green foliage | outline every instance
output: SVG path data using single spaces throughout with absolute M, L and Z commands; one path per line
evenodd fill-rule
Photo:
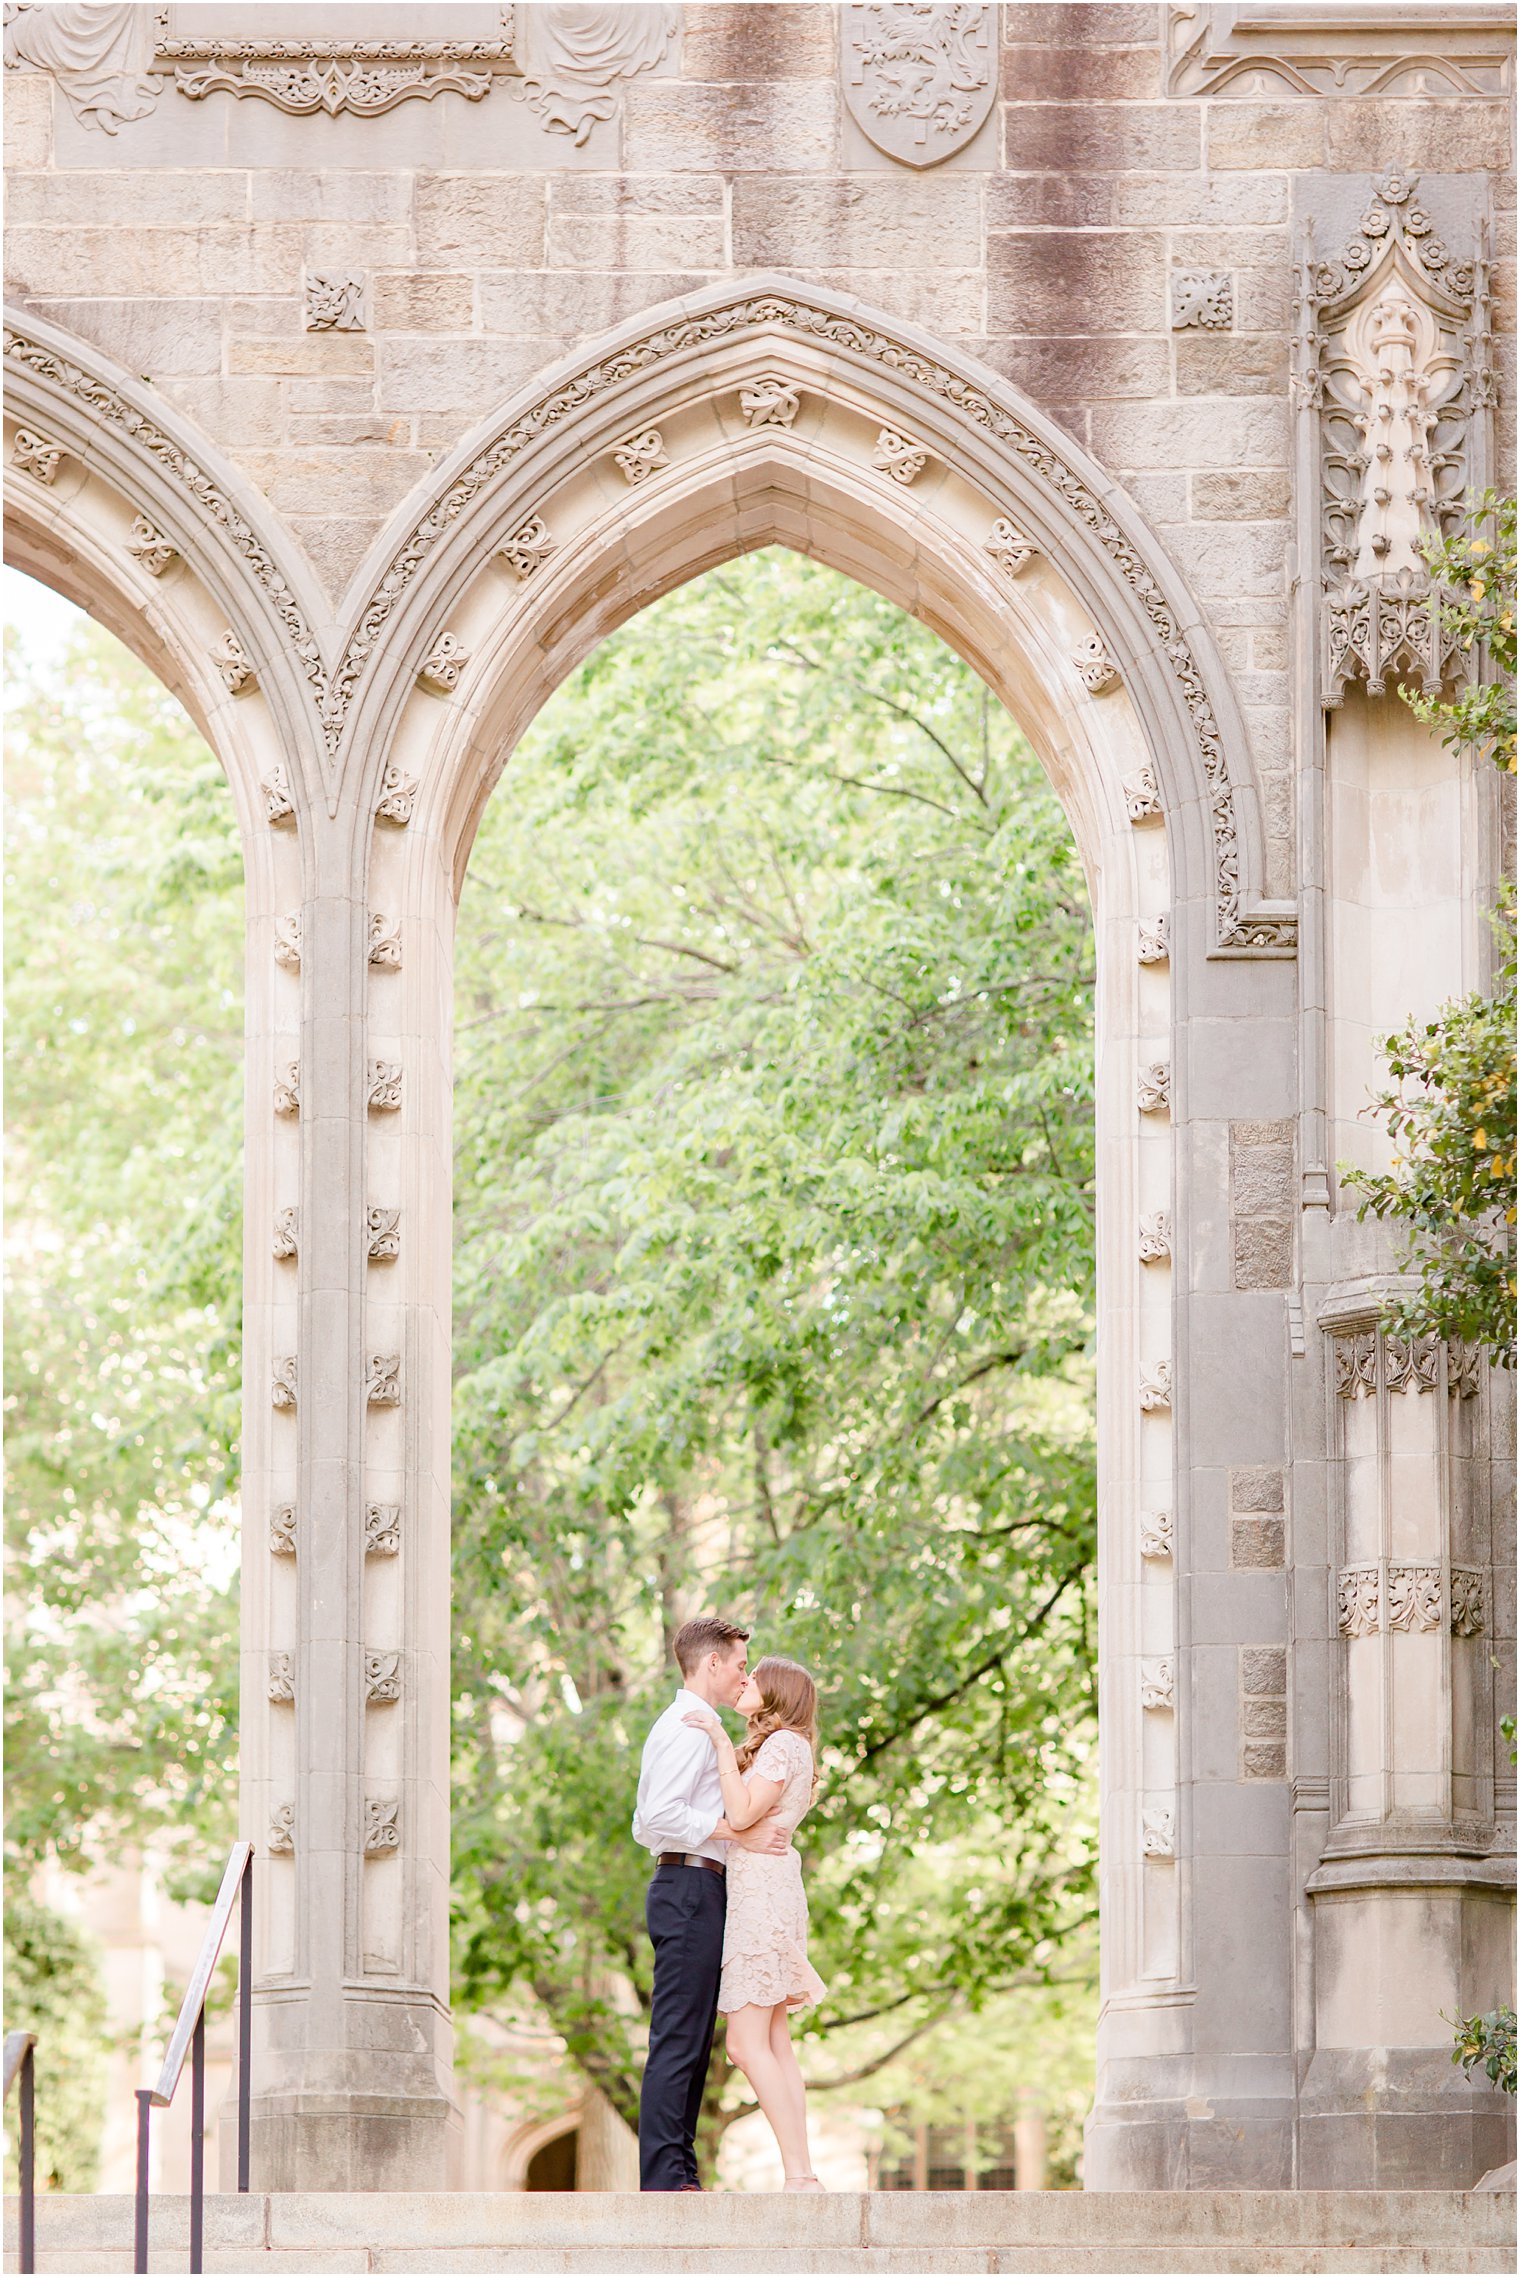
M 107 2008 L 98 1948 L 70 1921 L 26 1892 L 21 1875 L 8 1876 L 4 1913 L 5 2028 L 35 2031 L 35 2169 L 37 2189 L 89 2192 L 97 2187 L 101 2117 L 106 2082 Z M 17 2098 L 21 2090 L 17 2081 L 6 2116 L 6 2190 L 19 2189 Z
M 1505 1366 L 1515 1363 L 1516 1093 L 1516 975 L 1514 891 L 1506 882 L 1493 919 L 1500 961 L 1494 992 L 1451 1001 L 1429 1022 L 1412 1021 L 1382 1044 L 1391 1081 L 1373 1095 L 1370 1109 L 1383 1117 L 1397 1150 L 1386 1173 L 1345 1167 L 1347 1182 L 1361 1192 L 1358 1214 L 1388 1220 L 1400 1230 L 1419 1289 L 1389 1309 L 1390 1324 L 1406 1332 L 1472 1337 Z M 1463 533 L 1429 552 L 1443 619 L 1480 658 L 1480 667 L 1454 697 L 1426 697 L 1400 690 L 1420 717 L 1441 728 L 1446 746 L 1473 750 L 1511 774 L 1515 767 L 1515 503 L 1487 493 L 1475 504 Z
M 627 1835 L 639 1745 L 672 1684 L 665 1643 L 682 1616 L 712 1602 L 755 1621 L 755 1649 L 787 1649 L 823 1679 L 824 1783 L 806 1834 L 809 1888 L 830 2004 L 808 2027 L 818 2045 L 888 2017 L 900 2039 L 1048 1971 L 1064 1934 L 1091 1916 L 1093 1364 L 1092 927 L 1070 833 L 1032 757 L 978 680 L 929 635 L 873 595 L 784 554 L 762 554 L 673 594 L 601 646 L 529 732 L 484 820 L 461 915 L 456 1082 L 455 1842 L 459 1985 L 483 2006 L 531 1986 L 588 2074 L 631 2117 L 648 1987 L 643 1862 Z
M 1451 2061 L 1460 2065 L 1469 2079 L 1478 2067 L 1505 2093 L 1513 2095 L 1517 2092 L 1516 2011 L 1512 2006 L 1500 2006 L 1491 2012 L 1455 2021 L 1455 2039 Z

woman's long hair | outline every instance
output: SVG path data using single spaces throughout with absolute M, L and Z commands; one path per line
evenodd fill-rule
M 793 1730 L 806 1740 L 814 1759 L 814 1785 L 816 1789 L 818 1740 L 817 1689 L 813 1678 L 800 1664 L 781 1656 L 764 1656 L 750 1673 L 761 1692 L 761 1706 L 749 1716 L 746 1736 L 736 1755 L 740 1772 L 749 1768 L 767 1737 L 779 1730 Z

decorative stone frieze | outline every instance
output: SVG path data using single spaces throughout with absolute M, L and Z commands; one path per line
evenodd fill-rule
M 300 1102 L 300 1070 L 298 1061 L 291 1061 L 281 1065 L 276 1072 L 273 1097 L 273 1108 L 276 1115 L 295 1116 L 299 1114 Z
M 1375 1331 L 1368 1330 L 1337 1338 L 1334 1349 L 1334 1374 L 1336 1395 L 1342 1399 L 1358 1398 L 1375 1394 L 1377 1386 L 1377 1337 Z
M 377 819 L 398 827 L 404 827 L 410 822 L 419 785 L 396 764 L 388 763 L 383 771 L 380 793 L 376 808 Z
M 1481 1380 L 1482 1354 L 1475 1345 L 1430 1334 L 1410 1338 L 1377 1328 L 1349 1329 L 1335 1335 L 1333 1342 L 1334 1385 L 1339 1398 L 1350 1399 L 1375 1395 L 1381 1381 L 1390 1394 L 1433 1393 L 1441 1388 L 1443 1377 L 1450 1396 L 1475 1397 Z
M 399 921 L 393 922 L 378 911 L 370 916 L 368 942 L 368 963 L 375 968 L 399 969 L 402 962 Z
M 1142 1412 L 1158 1412 L 1170 1409 L 1172 1400 L 1172 1373 L 1171 1364 L 1167 1359 L 1141 1363 L 1138 1397 Z
M 1337 1626 L 1339 1635 L 1355 1638 L 1376 1632 L 1381 1625 L 1381 1570 L 1375 1563 L 1347 1567 L 1339 1573 L 1337 1584 Z
M 295 1505 L 290 1502 L 275 1505 L 270 1514 L 270 1550 L 273 1555 L 294 1557 L 297 1553 L 296 1537 L 297 1517 Z
M 1084 640 L 1072 654 L 1072 663 L 1082 684 L 1090 694 L 1096 695 L 1116 685 L 1120 679 L 1119 668 L 1108 654 L 1101 635 L 1093 634 Z
M 292 1854 L 295 1849 L 295 1806 L 293 1802 L 286 1802 L 276 1806 L 271 1814 L 268 1841 L 268 1849 L 271 1854 Z
M 1432 1392 L 1438 1389 L 1441 1381 L 1442 1339 L 1434 1334 L 1407 1338 L 1386 1333 L 1383 1340 L 1385 1382 L 1390 1392 Z
M 418 670 L 417 677 L 419 682 L 441 694 L 451 694 L 456 690 L 464 667 L 469 661 L 469 653 L 455 634 L 444 632 L 435 642 Z
M 555 542 L 541 517 L 535 515 L 528 518 L 499 550 L 498 555 L 520 580 L 525 581 L 537 572 L 555 549 Z
M 15 431 L 12 449 L 12 464 L 47 487 L 54 483 L 64 455 L 63 447 L 33 430 L 22 427 Z
M 277 1409 L 293 1410 L 298 1404 L 298 1362 L 295 1355 L 287 1355 L 274 1359 L 271 1386 L 271 1403 Z
M 923 446 L 894 428 L 883 426 L 879 431 L 871 463 L 874 469 L 885 473 L 894 481 L 904 486 L 911 485 L 928 463 L 929 453 Z
M 1040 550 L 1033 540 L 1020 531 L 1010 519 L 1000 516 L 983 542 L 983 550 L 991 556 L 998 567 L 1011 577 L 1016 576 Z
M 997 88 L 997 9 L 990 5 L 843 5 L 839 10 L 840 83 L 847 111 L 866 138 L 887 156 L 916 169 L 932 167 L 965 147 L 990 116 Z
M 1144 1856 L 1154 1858 L 1171 1858 L 1175 1856 L 1175 1817 L 1173 1807 L 1164 1805 L 1145 1805 L 1142 1811 L 1142 1847 Z
M 401 1243 L 400 1230 L 400 1209 L 370 1205 L 366 1213 L 368 1256 L 371 1260 L 393 1260 L 399 1256 Z
M 1174 1662 L 1170 1655 L 1143 1658 L 1141 1663 L 1140 1684 L 1140 1700 L 1142 1709 L 1148 1711 L 1172 1711 L 1175 1705 L 1174 1688 Z
M 1158 1210 L 1140 1218 L 1138 1236 L 1138 1254 L 1142 1264 L 1171 1259 L 1171 1218 L 1169 1210 Z
M 399 1799 L 366 1796 L 364 1807 L 365 1812 L 363 1846 L 366 1854 L 375 1854 L 398 1849 L 400 1844 L 399 1820 Z
M 295 972 L 300 969 L 302 949 L 302 920 L 300 912 L 275 918 L 273 953 L 275 964 Z
M 763 375 L 740 389 L 740 411 L 751 428 L 771 425 L 791 428 L 799 414 L 801 402 L 800 392 L 786 379 L 777 375 Z
M 1451 1610 L 1450 1626 L 1452 1634 L 1464 1638 L 1483 1633 L 1487 1627 L 1486 1575 L 1483 1569 L 1453 1565 L 1450 1572 Z
M 366 1704 L 394 1703 L 400 1699 L 402 1687 L 400 1653 L 393 1651 L 366 1650 L 362 1659 Z
M 367 1555 L 393 1556 L 398 1554 L 400 1545 L 401 1511 L 399 1504 L 371 1503 L 366 1506 L 364 1520 L 364 1548 Z
M 1169 1111 L 1171 1072 L 1169 1062 L 1153 1062 L 1142 1066 L 1137 1075 L 1137 1107 L 1141 1114 L 1152 1114 Z
M 1141 1514 L 1139 1543 L 1142 1560 L 1156 1562 L 1170 1560 L 1173 1555 L 1173 1514 L 1169 1511 L 1149 1511 Z
M 660 430 L 651 427 L 627 439 L 613 454 L 614 461 L 630 485 L 636 487 L 654 473 L 669 466 L 670 462 Z
M 1451 7 L 1410 10 L 1368 8 L 1363 0 L 1275 0 L 1275 5 L 1224 8 L 1192 1 L 1167 7 L 1167 93 L 1171 96 L 1235 99 L 1257 104 L 1307 96 L 1420 100 L 1506 93 L 1513 81 L 1513 29 L 1501 11 Z
M 1441 1567 L 1434 1565 L 1390 1564 L 1387 1570 L 1387 1620 L 1390 1630 L 1426 1631 L 1440 1628 L 1442 1616 Z
M 267 1693 L 270 1702 L 294 1704 L 295 1696 L 294 1657 L 289 1651 L 277 1650 L 269 1654 Z
M 366 1363 L 365 1392 L 366 1404 L 371 1407 L 400 1405 L 401 1400 L 400 1377 L 401 1358 L 399 1353 L 387 1354 L 370 1354 Z
M 1482 1348 L 1475 1343 L 1453 1340 L 1447 1344 L 1447 1387 L 1450 1395 L 1463 1398 L 1471 1398 L 1477 1396 L 1485 1364 Z
M 229 627 L 223 634 L 212 653 L 213 660 L 227 689 L 235 695 L 249 692 L 257 683 L 257 674 L 236 633 Z
M 1130 824 L 1137 825 L 1161 819 L 1163 811 L 1154 769 L 1148 764 L 1122 777 L 1121 787 Z
M 127 551 L 147 574 L 156 578 L 161 577 L 179 554 L 175 544 L 162 534 L 148 518 L 140 514 L 133 519 L 125 544 Z
M 304 283 L 304 327 L 309 332 L 365 332 L 368 328 L 367 278 L 362 271 L 306 271 Z
M 265 802 L 265 819 L 272 826 L 295 822 L 295 808 L 288 778 L 284 765 L 278 762 L 262 780 L 261 787 Z
M 1138 925 L 1136 957 L 1141 965 L 1150 965 L 1167 962 L 1171 953 L 1171 920 L 1169 912 L 1153 918 L 1142 918 Z
M 279 1208 L 275 1214 L 273 1233 L 272 1252 L 276 1259 L 292 1259 L 297 1256 L 299 1243 L 299 1213 L 296 1205 Z
M 259 39 L 172 38 L 160 36 L 154 56 L 155 65 L 172 67 L 176 91 L 193 102 L 218 94 L 257 99 L 293 116 L 353 114 L 361 118 L 380 115 L 409 100 L 431 100 L 445 92 L 476 103 L 488 93 L 496 76 L 514 65 L 512 41 L 389 41 L 295 37 Z
M 1175 269 L 1170 274 L 1170 325 L 1173 330 L 1196 328 L 1227 331 L 1233 324 L 1233 275 L 1227 271 Z
M 375 1058 L 367 1063 L 366 1084 L 366 1103 L 370 1109 L 380 1111 L 396 1111 L 401 1107 L 403 1072 L 401 1063 Z

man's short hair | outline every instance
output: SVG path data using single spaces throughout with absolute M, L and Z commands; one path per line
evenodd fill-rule
M 720 1617 L 701 1616 L 685 1622 L 674 1635 L 672 1650 L 683 1675 L 688 1675 L 712 1652 L 724 1653 L 734 1644 L 748 1641 L 750 1632 Z

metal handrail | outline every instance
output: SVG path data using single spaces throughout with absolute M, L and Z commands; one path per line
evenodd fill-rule
M 19 2231 L 19 2270 L 28 2277 L 35 2271 L 35 2141 L 34 2112 L 34 2053 L 37 2043 L 36 2033 L 19 2030 L 5 2034 L 3 2058 L 3 2089 L 0 2100 L 7 2098 L 19 2073 L 20 2142 L 17 2150 L 20 2175 Z
M 152 2109 L 172 2103 L 188 2051 L 191 2057 L 191 2202 L 190 2271 L 198 2274 L 203 2267 L 205 2003 L 235 1902 L 239 1905 L 238 2192 L 249 2191 L 252 1955 L 252 1842 L 241 1841 L 233 1846 L 156 2085 L 135 2091 L 138 2108 L 134 2272 L 148 2271 L 149 2134 Z

